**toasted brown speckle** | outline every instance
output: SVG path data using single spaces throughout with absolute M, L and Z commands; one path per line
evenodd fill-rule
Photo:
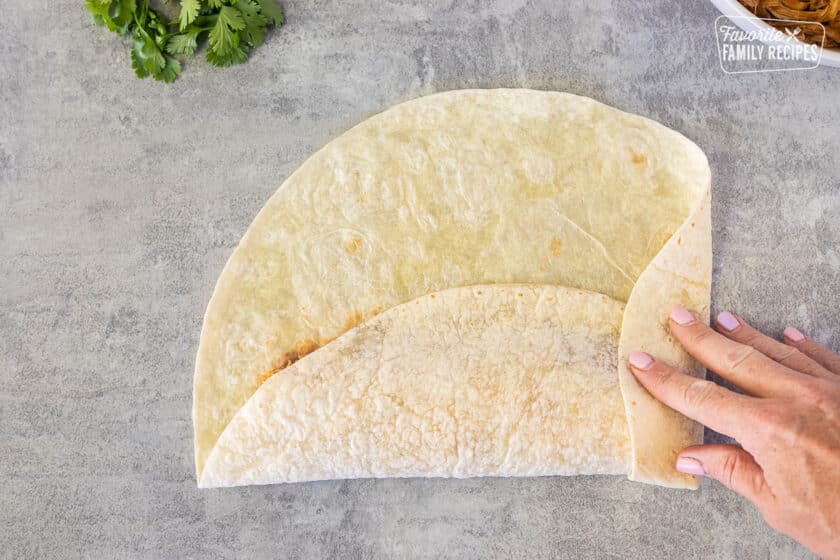
M 297 343 L 293 349 L 283 354 L 278 362 L 276 367 L 261 374 L 257 380 L 260 385 L 275 374 L 289 366 L 308 354 L 316 350 L 331 340 L 321 340 L 319 343 L 311 339 L 305 339 Z
M 643 153 L 636 152 L 632 148 L 628 148 L 631 154 L 631 159 L 634 164 L 639 165 L 645 165 L 648 161 L 647 156 Z
M 563 241 L 559 238 L 556 237 L 551 240 L 549 247 L 552 254 L 557 257 L 562 256 L 564 252 L 564 246 Z
M 347 316 L 344 327 L 344 331 L 350 330 L 359 324 L 364 320 L 364 316 L 361 312 L 356 310 Z
M 362 244 L 362 240 L 358 237 L 354 237 L 344 241 L 343 245 L 346 252 L 352 254 L 358 251 Z

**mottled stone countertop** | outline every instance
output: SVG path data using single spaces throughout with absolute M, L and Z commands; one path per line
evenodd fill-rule
M 734 309 L 777 336 L 789 322 L 828 344 L 840 347 L 840 69 L 728 76 L 719 68 L 713 26 L 717 12 L 706 2 L 415 1 L 284 1 L 289 25 L 272 33 L 247 64 L 220 71 L 197 59 L 172 86 L 133 77 L 127 48 L 115 35 L 92 28 L 80 1 L 4 1 L 0 32 L 0 346 L 0 558 L 288 558 L 475 557 L 700 559 L 811 558 L 807 551 L 767 527 L 751 505 L 714 482 L 695 492 L 674 491 L 607 477 L 458 480 L 360 480 L 199 491 L 194 481 L 191 414 L 192 367 L 203 311 L 224 262 L 255 214 L 281 181 L 313 151 L 363 118 L 401 101 L 436 91 L 469 87 L 526 87 L 574 92 L 657 120 L 686 134 L 707 151 L 713 172 L 714 269 L 713 310 Z

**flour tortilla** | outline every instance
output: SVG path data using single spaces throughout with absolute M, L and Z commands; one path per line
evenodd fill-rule
M 617 370 L 617 352 L 624 304 L 601 294 L 545 285 L 497 285 L 449 289 L 394 307 L 271 377 L 235 416 L 213 448 L 200 479 L 200 486 L 221 486 L 347 478 L 433 476 L 457 477 L 627 473 L 630 445 Z
M 253 394 L 293 368 L 269 376 L 308 352 L 334 360 L 341 334 L 391 308 L 438 290 L 481 284 L 530 283 L 562 286 L 596 292 L 627 304 L 615 352 L 631 448 L 628 471 L 630 478 L 672 486 L 693 487 L 697 481 L 673 470 L 674 450 L 698 441 L 699 427 L 654 401 L 625 369 L 624 358 L 634 348 L 648 349 L 699 374 L 703 373 L 668 335 L 663 318 L 676 302 L 708 314 L 711 264 L 711 232 L 708 216 L 710 173 L 703 151 L 684 137 L 652 121 L 570 94 L 521 90 L 465 90 L 438 94 L 404 103 L 362 122 L 311 157 L 283 184 L 258 215 L 224 269 L 206 313 L 196 364 L 194 413 L 197 472 L 201 481 L 205 463 L 221 434 Z M 312 465 L 298 473 L 303 480 L 320 471 Z

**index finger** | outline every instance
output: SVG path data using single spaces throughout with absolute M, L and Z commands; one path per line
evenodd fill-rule
M 745 428 L 748 424 L 748 416 L 756 404 L 758 399 L 733 392 L 713 382 L 690 376 L 666 364 L 643 352 L 632 352 L 629 357 L 630 368 L 638 380 L 651 395 L 668 406 L 720 433 L 727 435 L 741 441 L 746 432 Z

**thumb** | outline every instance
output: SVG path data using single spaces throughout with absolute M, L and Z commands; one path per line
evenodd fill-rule
M 688 447 L 681 452 L 676 465 L 677 470 L 688 474 L 705 475 L 717 480 L 729 488 L 757 504 L 763 501 L 770 493 L 762 469 L 756 462 L 752 455 L 739 446 L 723 444 L 710 444 Z

